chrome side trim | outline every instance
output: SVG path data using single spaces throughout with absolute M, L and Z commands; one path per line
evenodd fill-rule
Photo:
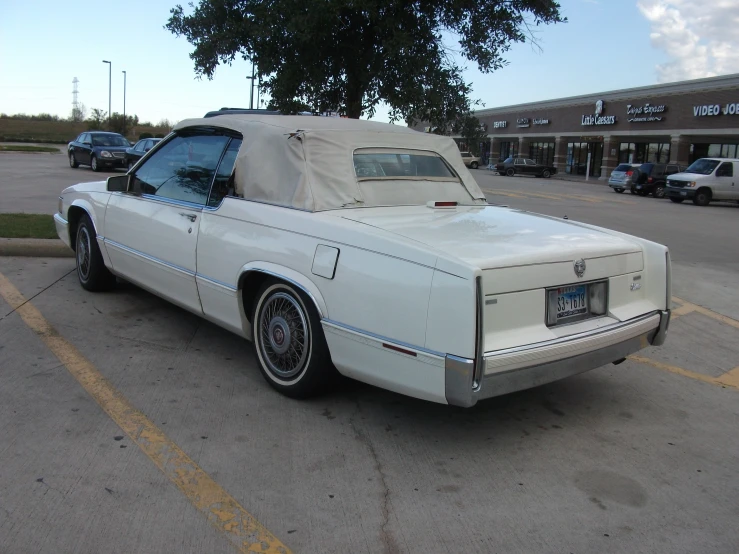
M 326 318 L 322 318 L 322 322 L 323 324 L 350 331 L 362 335 L 379 342 L 387 343 L 432 356 L 443 358 L 447 357 L 445 354 L 414 345 L 401 341 L 380 335 L 364 330 L 345 324 Z
M 196 273 L 187 269 L 154 257 L 106 238 L 107 239 L 103 239 L 106 246 L 110 246 L 155 263 L 175 270 L 191 277 L 195 277 Z
M 317 301 L 313 294 L 309 291 L 301 284 L 290 278 L 275 272 L 259 268 L 253 268 L 243 272 L 239 277 L 237 282 L 240 283 L 242 278 L 249 273 L 254 272 L 258 272 L 270 275 L 276 277 L 297 287 L 307 295 L 312 301 L 318 313 L 319 317 L 323 319 L 323 314 Z
M 510 348 L 485 352 L 485 358 L 508 354 L 523 352 L 527 350 L 544 348 L 574 341 L 583 338 L 589 338 L 621 328 L 631 326 L 647 320 L 653 317 L 660 312 L 651 312 L 633 319 L 616 323 L 601 327 L 597 329 L 574 334 L 547 341 L 539 342 L 517 347 Z
M 174 205 L 194 209 L 202 212 L 204 205 L 190 202 L 177 200 L 163 197 L 159 197 L 155 195 L 145 194 L 140 195 L 141 198 L 166 204 Z
M 55 213 L 53 217 L 53 218 L 59 222 L 64 225 L 68 225 L 68 220 L 63 218 L 60 214 L 56 213 Z
M 231 292 L 237 292 L 238 288 L 221 281 L 208 277 L 202 274 L 195 272 L 196 279 L 198 279 L 221 287 L 227 289 Z
M 475 356 L 475 361 L 473 371 L 472 389 L 479 390 L 482 385 L 482 377 L 484 373 L 484 339 L 483 318 L 484 300 L 482 288 L 482 276 L 477 276 L 475 280 L 475 291 L 476 295 L 475 299 L 476 305 L 475 311 L 476 317 Z

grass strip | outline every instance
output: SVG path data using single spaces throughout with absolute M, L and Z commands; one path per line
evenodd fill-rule
M 55 153 L 59 153 L 59 148 L 50 147 L 46 147 L 27 145 L 0 145 L 0 152 L 32 152 Z
M 8 213 L 2 213 L 0 216 L 0 237 L 5 238 L 26 238 L 49 239 L 58 238 L 54 221 L 53 216 L 44 214 Z

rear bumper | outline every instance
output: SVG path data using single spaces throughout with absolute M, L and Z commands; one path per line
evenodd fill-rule
M 658 346 L 664 343 L 670 319 L 670 310 L 652 313 L 591 332 L 525 347 L 485 353 L 483 359 L 484 375 L 478 384 L 474 382 L 474 360 L 447 355 L 445 366 L 445 381 L 446 397 L 449 404 L 467 407 L 472 406 L 479 400 L 541 385 L 597 368 L 621 359 L 650 345 Z

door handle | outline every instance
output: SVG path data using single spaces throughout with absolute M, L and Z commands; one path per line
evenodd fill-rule
M 194 222 L 196 220 L 197 216 L 193 214 L 182 212 L 181 212 L 178 214 L 186 218 L 187 218 L 192 222 Z

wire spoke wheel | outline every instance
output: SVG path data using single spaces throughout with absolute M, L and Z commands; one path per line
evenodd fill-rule
M 77 236 L 76 256 L 77 260 L 77 269 L 81 280 L 84 282 L 88 281 L 90 276 L 91 260 L 91 248 L 92 248 L 90 235 L 86 226 L 81 226 L 78 231 Z
M 266 299 L 260 311 L 256 335 L 257 341 L 266 368 L 278 378 L 284 380 L 294 378 L 304 370 L 310 353 L 310 329 L 304 312 L 298 301 L 289 294 L 282 292 L 277 292 Z

